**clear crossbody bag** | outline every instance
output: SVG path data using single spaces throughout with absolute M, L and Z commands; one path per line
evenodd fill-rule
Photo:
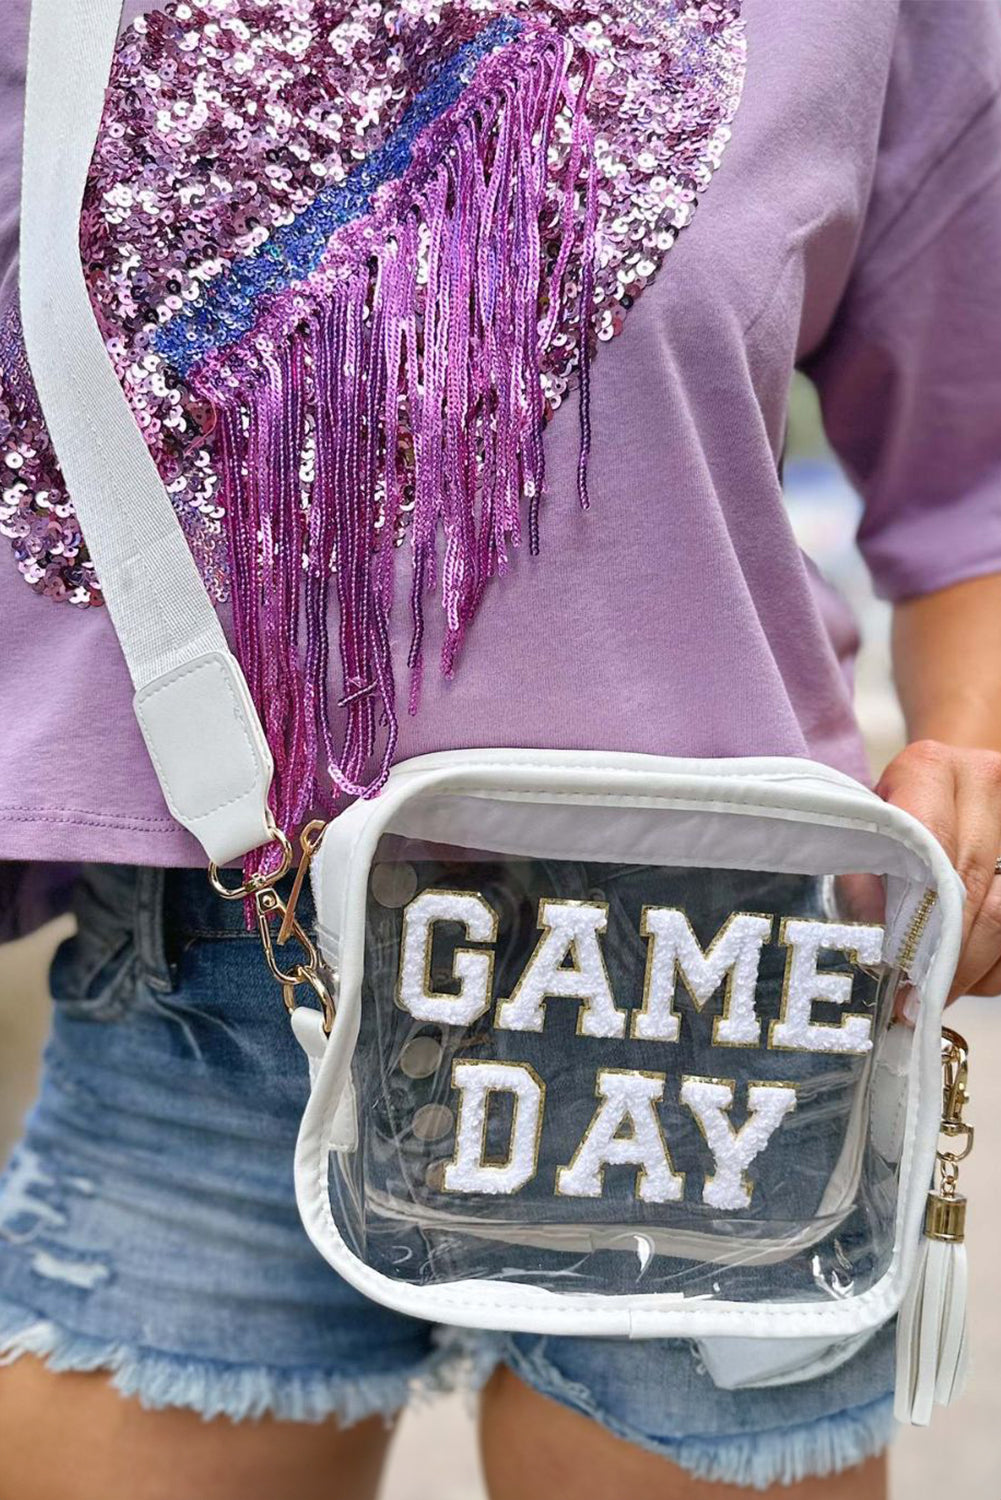
M 798 1380 L 834 1367 L 893 1314 L 923 1277 L 922 1232 L 942 1110 L 941 1008 L 954 973 L 963 892 L 940 848 L 922 826 L 831 769 L 792 760 L 676 761 L 649 756 L 496 750 L 433 755 L 399 766 L 379 799 L 357 804 L 327 829 L 311 862 L 322 955 L 338 986 L 327 1037 L 320 1011 L 295 1009 L 292 1023 L 310 1057 L 314 1083 L 295 1158 L 297 1188 L 305 1225 L 328 1260 L 362 1291 L 402 1311 L 448 1323 L 558 1333 L 693 1337 L 717 1383 L 729 1386 Z M 961 1324 L 944 1320 L 945 1353 L 934 1358 L 939 1399 L 949 1394 L 964 1360 Z M 902 984 L 921 996 L 915 1030 L 893 1021 Z M 902 1336 L 901 1391 L 917 1381 L 909 1366 L 929 1327 Z
M 968 1145 L 965 1045 L 941 1024 L 961 939 L 963 889 L 940 846 L 922 825 L 843 775 L 810 761 L 782 759 L 687 761 L 622 753 L 520 749 L 457 751 L 398 764 L 377 797 L 357 801 L 327 826 L 306 828 L 292 895 L 279 883 L 297 861 L 268 809 L 273 763 L 255 707 L 103 347 L 82 279 L 76 226 L 117 18 L 115 5 L 80 3 L 66 110 L 50 108 L 54 80 L 67 75 L 62 6 L 43 0 L 33 12 L 25 155 L 37 191 L 26 195 L 22 231 L 22 312 L 32 372 L 134 682 L 136 713 L 172 814 L 202 843 L 220 891 L 250 904 L 312 1079 L 294 1162 L 298 1201 L 308 1234 L 333 1267 L 367 1295 L 407 1313 L 448 1324 L 560 1334 L 691 1338 L 720 1386 L 765 1385 L 805 1379 L 835 1367 L 900 1313 L 897 1414 L 920 1423 L 960 1389 L 966 1362 L 963 1204 L 955 1179 Z M 295 921 L 295 893 L 309 869 L 318 917 L 316 940 Z M 275 856 L 244 882 L 222 867 L 270 845 Z M 904 985 L 918 996 L 913 1030 L 897 1020 Z

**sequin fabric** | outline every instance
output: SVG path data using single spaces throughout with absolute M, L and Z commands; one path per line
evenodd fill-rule
M 174 0 L 122 34 L 80 221 L 86 281 L 112 362 L 182 522 L 211 596 L 233 601 L 237 647 L 276 754 L 281 823 L 290 824 L 328 788 L 353 795 L 378 788 L 393 755 L 396 684 L 387 640 L 399 543 L 411 550 L 410 705 L 416 706 L 423 666 L 424 597 L 436 591 L 446 618 L 442 668 L 451 673 L 487 580 L 506 569 L 509 546 L 537 546 L 545 477 L 542 427 L 576 385 L 581 428 L 580 503 L 587 504 L 589 364 L 597 347 L 620 332 L 627 313 L 690 218 L 724 151 L 744 77 L 744 41 L 737 0 L 674 0 L 606 6 L 595 0 L 415 0 L 347 5 L 326 0 Z M 0 450 L 5 474 L 0 520 L 25 580 L 40 593 L 84 607 L 101 601 L 100 589 L 34 398 L 13 313 L 0 330 Z M 328 590 L 337 596 L 342 687 L 337 731 L 325 707 Z

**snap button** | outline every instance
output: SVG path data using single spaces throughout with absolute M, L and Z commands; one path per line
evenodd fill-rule
M 405 906 L 414 896 L 418 887 L 418 878 L 414 867 L 407 863 L 387 862 L 374 865 L 370 878 L 370 887 L 371 893 L 376 902 L 385 908 L 394 909 Z
M 401 1050 L 399 1065 L 403 1073 L 411 1079 L 423 1079 L 437 1071 L 441 1061 L 442 1051 L 441 1044 L 429 1035 L 412 1037 Z
M 412 1126 L 413 1133 L 417 1139 L 428 1142 L 440 1140 L 452 1131 L 454 1122 L 452 1111 L 444 1105 L 430 1103 L 422 1106 L 415 1113 Z

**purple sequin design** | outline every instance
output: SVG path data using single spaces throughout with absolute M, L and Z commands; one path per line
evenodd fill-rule
M 231 599 L 237 648 L 276 757 L 275 814 L 291 830 L 313 808 L 379 789 L 394 754 L 398 708 L 389 632 L 401 545 L 411 553 L 409 707 L 419 700 L 427 597 L 437 593 L 445 617 L 442 669 L 450 675 L 488 580 L 503 572 L 522 535 L 535 550 L 545 483 L 543 426 L 576 382 L 580 425 L 579 502 L 587 504 L 589 362 L 598 343 L 611 338 L 691 214 L 726 145 L 744 74 L 744 44 L 737 0 L 680 0 L 606 8 L 594 0 L 422 0 L 346 5 L 328 0 L 179 0 L 133 24 L 120 41 L 80 228 L 86 275 L 108 349 L 214 598 Z M 26 580 L 40 592 L 84 606 L 101 596 L 32 393 L 13 311 L 0 328 L 0 452 L 7 469 L 0 518 Z M 330 694 L 329 593 L 335 594 L 339 686 Z

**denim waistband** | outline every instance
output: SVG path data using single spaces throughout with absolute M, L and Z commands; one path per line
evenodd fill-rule
M 74 890 L 73 907 L 79 930 L 91 945 L 112 951 L 118 939 L 130 936 L 139 974 L 152 990 L 165 994 L 173 991 L 175 978 L 172 961 L 178 950 L 194 939 L 257 941 L 256 926 L 249 923 L 245 901 L 224 899 L 211 888 L 206 871 L 195 869 L 165 869 L 157 867 L 98 864 L 84 866 Z M 316 918 L 309 887 L 302 890 L 296 913 L 300 921 L 310 929 Z M 278 886 L 287 898 L 291 883 L 290 876 Z M 236 887 L 240 879 L 237 872 L 227 872 L 230 883 Z

